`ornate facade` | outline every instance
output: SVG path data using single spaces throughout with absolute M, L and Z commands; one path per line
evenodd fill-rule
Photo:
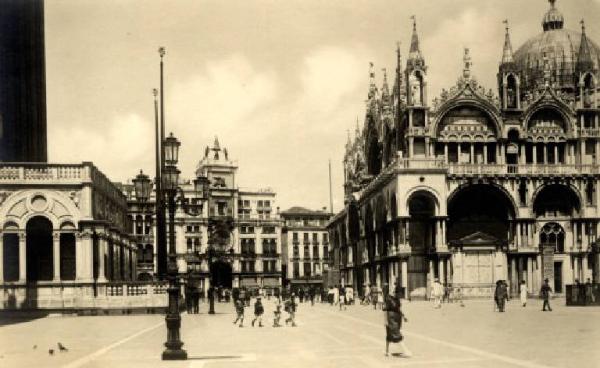
M 276 193 L 269 188 L 253 189 L 239 187 L 236 181 L 237 163 L 230 159 L 227 149 L 221 147 L 216 137 L 213 146 L 206 148 L 196 169 L 210 180 L 210 193 L 208 202 L 196 213 L 186 213 L 178 209 L 176 216 L 176 248 L 179 272 L 199 279 L 200 287 L 207 291 L 212 280 L 213 285 L 225 287 L 274 288 L 281 286 L 281 223 L 276 205 Z M 136 201 L 131 185 L 122 187 L 128 197 L 129 212 L 138 249 L 138 275 L 140 279 L 154 279 L 156 272 L 156 246 L 154 212 L 154 199 L 150 203 L 142 204 Z M 192 181 L 187 180 L 179 184 L 189 202 L 197 201 L 194 197 Z M 209 244 L 214 248 L 212 263 L 210 259 Z M 212 231 L 221 226 L 227 227 L 226 231 Z
M 366 284 L 391 285 L 398 281 L 410 297 L 426 297 L 434 278 L 461 288 L 466 296 L 490 295 L 495 280 L 506 279 L 514 293 L 522 280 L 536 293 L 544 278 L 549 278 L 556 293 L 564 292 L 564 285 L 592 278 L 598 283 L 600 276 L 597 236 L 600 230 L 600 121 L 598 85 L 600 58 L 600 49 L 587 35 L 583 20 L 580 33 L 565 29 L 563 17 L 553 0 L 542 21 L 542 32 L 513 52 L 507 21 L 498 74 L 497 94 L 479 84 L 471 72 L 472 61 L 468 49 L 464 49 L 464 66 L 455 86 L 444 90 L 429 103 L 427 81 L 430 74 L 420 45 L 415 21 L 407 61 L 403 66 L 399 47 L 394 82 L 390 87 L 384 70 L 382 87 L 376 86 L 372 64 L 364 125 L 361 130 L 357 125 L 354 140 L 349 136 L 344 159 L 346 208 L 328 224 L 336 256 L 334 267 L 339 268 L 344 282 L 359 288 Z
M 130 241 L 131 224 L 127 215 L 127 200 L 118 187 L 112 183 L 90 162 L 74 165 L 10 163 L 0 164 L 0 292 L 1 309 L 31 308 L 57 309 L 107 307 L 97 299 L 113 295 L 105 288 L 108 283 L 126 283 L 135 279 L 136 249 Z

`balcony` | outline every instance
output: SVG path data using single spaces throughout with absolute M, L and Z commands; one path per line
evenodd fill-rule
M 465 175 L 530 175 L 575 175 L 584 173 L 587 174 L 600 174 L 600 165 L 594 164 L 526 164 L 468 163 L 446 163 L 444 159 L 438 158 L 424 159 L 402 159 L 398 161 L 396 167 L 399 172 L 414 170 L 445 170 L 448 175 L 462 176 Z
M 580 137 L 584 138 L 593 137 L 600 137 L 600 129 L 590 128 L 583 128 L 580 133 Z

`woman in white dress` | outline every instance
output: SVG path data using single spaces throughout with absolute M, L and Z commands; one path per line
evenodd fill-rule
M 528 291 L 527 286 L 525 280 L 522 280 L 520 286 L 520 300 L 522 304 L 523 307 L 525 307 L 527 302 L 527 295 Z

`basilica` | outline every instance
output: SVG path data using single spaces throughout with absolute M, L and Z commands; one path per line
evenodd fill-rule
M 372 64 L 363 128 L 357 126 L 354 138 L 348 137 L 344 158 L 345 208 L 328 222 L 328 228 L 333 246 L 333 267 L 340 271 L 340 282 L 360 290 L 366 285 L 385 287 L 399 283 L 407 298 L 426 298 L 435 279 L 462 291 L 464 297 L 484 297 L 492 295 L 495 281 L 506 280 L 514 294 L 523 281 L 535 295 L 546 277 L 557 294 L 565 293 L 565 285 L 587 280 L 600 281 L 600 251 L 597 236 L 600 230 L 600 133 L 598 88 L 600 49 L 587 35 L 584 20 L 579 31 L 569 30 L 555 0 L 550 0 L 550 7 L 543 16 L 541 30 L 513 52 L 508 24 L 503 44 L 498 41 L 499 61 L 496 91 L 480 85 L 472 73 L 469 49 L 464 50 L 464 66 L 455 85 L 442 90 L 439 97 L 428 98 L 428 78 L 435 75 L 420 48 L 416 20 L 413 25 L 410 49 L 404 64 L 398 47 L 396 71 L 391 85 L 384 73 L 382 86 L 376 84 Z

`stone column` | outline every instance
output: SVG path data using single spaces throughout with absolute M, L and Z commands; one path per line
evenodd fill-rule
M 408 297 L 408 278 L 407 263 L 407 259 L 402 259 L 401 262 L 401 268 L 402 286 L 405 291 L 405 297 Z
M 443 284 L 446 282 L 445 271 L 445 260 L 446 259 L 443 258 L 439 259 L 438 268 L 439 279 L 442 284 Z
M 472 142 L 470 142 L 470 163 L 473 164 L 475 163 L 475 152 L 474 147 L 475 149 L 475 144 Z
M 93 265 L 92 252 L 93 249 L 92 244 L 92 240 L 91 233 L 83 230 L 76 238 L 76 280 L 82 282 L 92 282 L 93 280 L 92 263 Z
M 483 146 L 483 163 L 486 164 L 488 163 L 488 147 L 487 143 L 484 143 Z
M 431 150 L 430 144 L 429 141 L 429 137 L 425 137 L 425 156 L 428 157 L 434 156 L 434 154 L 435 152 Z
M 60 271 L 60 233 L 58 232 L 53 232 L 53 281 L 57 282 L 61 280 Z
M 588 274 L 588 268 L 587 255 L 584 255 L 583 259 L 582 257 L 582 277 L 581 282 L 584 283 L 587 279 L 589 277 Z
M 26 233 L 23 231 L 18 234 L 19 236 L 19 283 L 25 283 L 27 278 L 27 274 L 26 265 L 27 265 L 26 258 Z
M 573 280 L 578 279 L 580 282 L 581 280 L 579 277 L 579 270 L 578 257 L 574 256 L 573 259 Z
M 448 150 L 448 143 L 444 143 L 444 156 L 445 162 L 447 165 L 449 161 Z
M 547 144 L 543 144 L 544 156 L 544 162 L 543 162 L 544 164 L 548 164 L 548 148 Z
M 4 249 L 3 242 L 4 236 L 2 232 L 0 232 L 0 284 L 4 282 L 4 262 L 3 258 L 4 254 L 3 254 Z
M 414 157 L 414 137 L 410 137 L 409 140 L 409 157 Z
M 511 272 L 510 276 L 511 290 L 517 282 L 518 280 L 518 276 L 517 278 L 518 271 L 516 265 L 516 260 L 514 256 L 512 257 L 511 258 Z
M 519 158 L 518 163 L 520 164 L 524 164 L 526 163 L 526 159 L 525 146 L 522 142 L 520 145 L 519 143 Z
M 459 141 L 457 144 L 457 161 L 458 163 L 462 163 L 461 158 L 462 154 L 461 149 L 461 144 Z
M 446 219 L 443 219 L 441 224 L 442 226 L 442 244 L 445 246 L 447 246 L 446 235 Z
M 554 164 L 557 164 L 558 162 L 558 146 L 556 143 L 554 146 Z
M 533 143 L 532 150 L 532 161 L 535 166 L 537 163 L 537 144 L 535 143 Z
M 533 273 L 532 275 L 533 269 L 533 265 L 532 258 L 528 256 L 527 261 L 527 285 L 530 293 L 534 292 L 533 291 Z
M 107 249 L 107 241 L 105 236 L 104 235 L 100 235 L 99 237 L 98 235 L 98 252 L 99 250 L 98 261 L 99 259 L 98 266 L 99 270 L 98 271 L 98 277 L 97 281 L 100 282 L 106 282 L 105 267 L 105 256 Z

